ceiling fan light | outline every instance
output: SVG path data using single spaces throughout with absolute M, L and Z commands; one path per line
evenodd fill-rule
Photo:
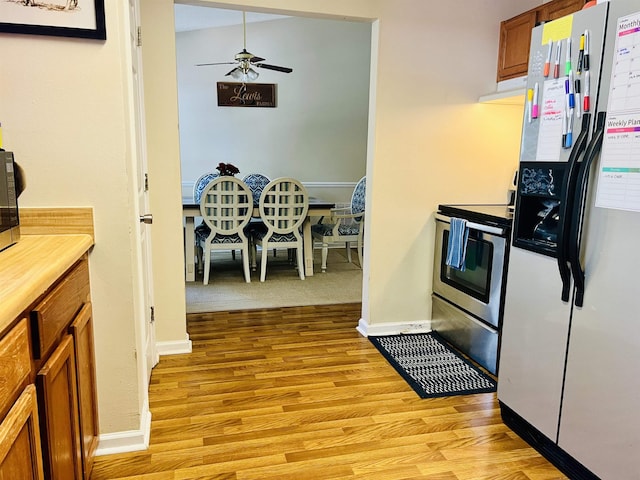
M 230 72 L 230 75 L 236 80 L 242 80 L 244 75 L 241 69 L 240 68 L 236 68 Z
M 257 79 L 259 75 L 260 74 L 251 68 L 250 67 L 246 73 L 246 76 L 249 81 L 252 81 Z

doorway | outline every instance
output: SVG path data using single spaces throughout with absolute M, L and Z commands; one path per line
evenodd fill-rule
M 218 162 L 231 163 L 240 169 L 240 178 L 249 173 L 260 173 L 272 178 L 291 176 L 301 180 L 311 195 L 339 204 L 348 204 L 356 182 L 366 171 L 371 43 L 371 23 L 248 13 L 246 28 L 242 24 L 242 11 L 176 4 L 175 9 L 177 74 L 180 135 L 180 149 L 183 197 L 192 196 L 193 182 L 204 173 L 214 171 Z M 277 87 L 277 108 L 248 108 L 218 107 L 216 95 L 216 83 L 235 81 L 227 73 L 234 68 L 234 55 L 243 47 L 270 63 L 293 68 L 292 74 L 258 69 L 260 76 L 256 81 L 273 84 Z M 200 311 L 207 293 L 187 282 L 187 312 Z M 220 309 L 226 303 L 218 297 L 212 310 Z M 193 296 L 198 298 L 199 308 L 191 305 Z M 196 65 L 211 62 L 223 65 L 201 66 Z M 346 261 L 337 251 L 336 261 Z M 307 296 L 308 301 L 321 301 Z

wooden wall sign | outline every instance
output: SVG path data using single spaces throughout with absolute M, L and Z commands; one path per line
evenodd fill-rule
M 217 86 L 218 106 L 241 107 L 276 107 L 276 84 L 243 83 L 217 82 Z

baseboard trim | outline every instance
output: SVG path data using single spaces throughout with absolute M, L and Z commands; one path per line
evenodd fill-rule
M 380 336 L 417 333 L 425 333 L 431 331 L 431 322 L 428 320 L 405 323 L 386 323 L 371 325 L 367 323 L 364 319 L 360 319 L 356 328 L 357 331 L 362 335 L 366 337 L 371 336 Z
M 152 415 L 147 404 L 142 412 L 140 430 L 132 430 L 99 435 L 99 443 L 95 455 L 98 456 L 139 451 L 148 449 L 150 436 L 151 422 Z
M 157 342 L 156 347 L 157 351 L 160 356 L 167 355 L 186 354 L 192 352 L 192 343 L 187 334 L 187 339 L 179 341 Z

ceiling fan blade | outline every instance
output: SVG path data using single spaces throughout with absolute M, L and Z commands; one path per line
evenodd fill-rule
M 293 69 L 286 67 L 277 66 L 268 64 L 260 63 L 256 63 L 254 66 L 267 69 L 281 72 L 286 73 L 290 73 L 294 70 Z
M 246 75 L 247 73 L 251 73 L 257 77 L 257 72 L 253 71 L 249 68 L 249 65 L 290 74 L 293 70 L 291 68 L 261 63 L 266 59 L 256 56 L 246 50 L 246 16 L 243 10 L 243 50 L 235 55 L 235 62 L 222 62 L 197 64 L 196 66 L 204 66 L 217 65 L 234 64 L 238 66 L 230 71 L 225 76 L 231 75 L 236 72 Z
M 232 75 L 233 72 L 240 70 L 237 66 L 236 68 L 233 69 L 224 75 L 227 76 Z
M 238 62 L 217 62 L 215 63 L 208 63 L 196 64 L 196 66 L 203 66 L 220 65 L 231 64 L 235 64 Z

